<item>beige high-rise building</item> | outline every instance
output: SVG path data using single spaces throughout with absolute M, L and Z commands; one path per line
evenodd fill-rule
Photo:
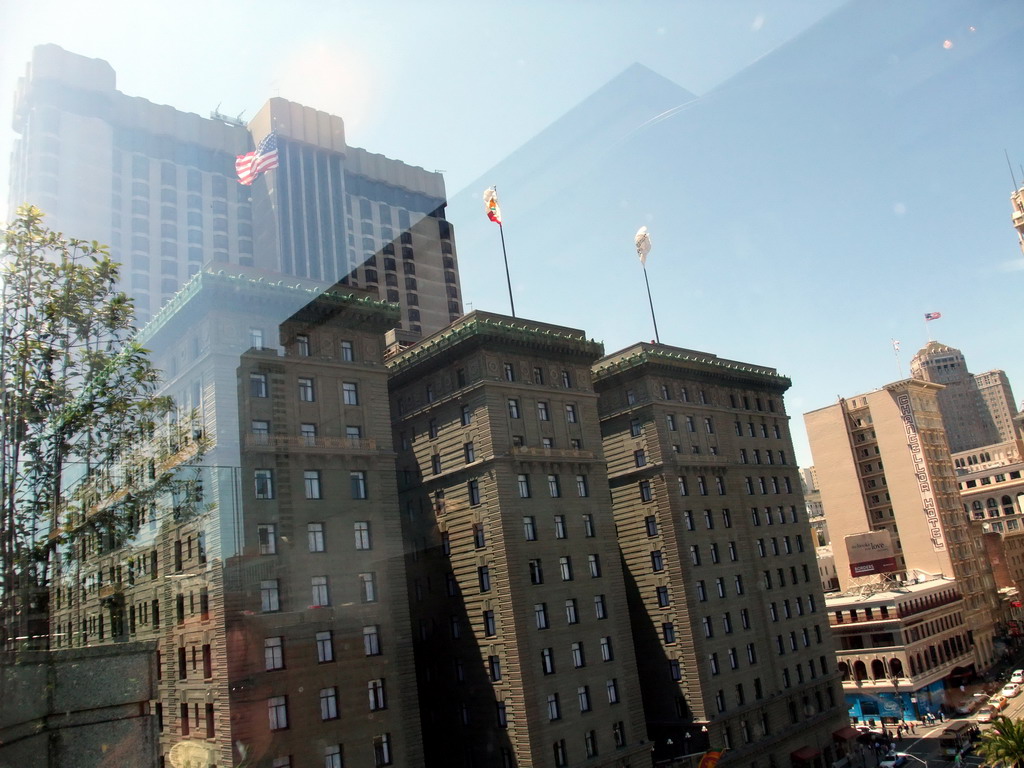
M 945 427 L 950 451 L 955 453 L 1016 439 L 1018 435 L 1014 420 L 1017 410 L 1006 373 L 998 369 L 979 374 L 970 374 L 962 351 L 931 340 L 912 359 L 910 365 L 911 375 L 915 378 L 944 385 L 938 395 L 938 402 Z
M 590 366 L 603 350 L 578 330 L 476 311 L 388 360 L 399 474 L 399 500 L 406 541 L 416 665 L 423 697 L 423 731 L 426 766 L 643 766 L 650 761 L 622 570 L 616 541 Z
M 594 374 L 617 533 L 626 571 L 645 713 L 656 760 L 692 760 L 708 749 L 726 749 L 721 763 L 749 766 L 828 766 L 846 754 L 849 731 L 815 556 L 815 543 L 806 516 L 783 397 L 791 382 L 773 369 L 722 359 L 710 354 L 658 344 L 639 343 L 596 361 Z
M 994 659 L 993 641 L 996 600 L 995 584 L 972 537 L 961 504 L 938 398 L 942 385 L 914 378 L 894 382 L 880 389 L 841 400 L 836 404 L 804 414 L 841 587 L 845 590 L 879 576 L 853 577 L 846 537 L 870 531 L 887 531 L 891 538 L 895 560 L 894 579 L 912 582 L 923 574 L 953 578 L 964 601 L 965 620 L 972 629 L 974 660 L 978 672 L 988 667 Z

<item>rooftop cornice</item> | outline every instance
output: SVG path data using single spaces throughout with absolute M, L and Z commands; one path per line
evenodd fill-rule
M 561 330 L 501 316 L 472 313 L 445 329 L 395 355 L 387 363 L 393 374 L 399 374 L 445 352 L 470 344 L 495 343 L 507 346 L 528 348 L 534 350 L 581 357 L 591 362 L 604 354 L 603 343 L 587 339 L 585 334 L 567 329 Z
M 722 359 L 714 355 L 690 350 L 674 350 L 661 345 L 642 343 L 598 361 L 593 368 L 593 375 L 596 382 L 645 365 L 684 371 L 718 377 L 727 376 L 739 380 L 756 381 L 760 386 L 770 382 L 783 391 L 791 387 L 791 380 L 771 368 Z

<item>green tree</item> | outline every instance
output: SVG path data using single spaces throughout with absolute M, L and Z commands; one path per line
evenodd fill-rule
M 4 231 L 3 260 L 0 270 L 0 547 L 0 637 L 5 648 L 44 646 L 47 629 L 47 591 L 57 556 L 74 557 L 82 537 L 101 537 L 115 543 L 130 531 L 138 509 L 181 480 L 168 457 L 181 449 L 180 434 L 163 441 L 174 445 L 158 455 L 151 448 L 173 411 L 170 399 L 156 396 L 160 378 L 144 350 L 134 343 L 134 310 L 131 300 L 117 288 L 118 266 L 100 244 L 65 237 L 44 227 L 42 211 L 26 205 Z
M 997 768 L 1024 768 L 1024 720 L 1015 720 L 1005 716 L 1000 716 L 993 721 L 991 727 L 982 734 L 978 751 L 988 764 Z

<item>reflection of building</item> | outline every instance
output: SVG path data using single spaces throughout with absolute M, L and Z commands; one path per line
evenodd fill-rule
M 882 718 L 917 719 L 926 712 L 937 713 L 942 705 L 949 711 L 960 705 L 965 694 L 959 688 L 973 659 L 971 632 L 962 596 L 954 580 L 939 578 L 866 594 L 849 593 L 828 595 L 827 605 L 831 631 L 836 640 L 838 661 L 850 714 L 863 721 Z
M 208 119 L 124 94 L 115 88 L 115 72 L 106 62 L 69 53 L 52 44 L 37 47 L 16 95 L 14 126 L 20 137 L 12 154 L 11 205 L 31 202 L 48 214 L 50 227 L 110 245 L 114 260 L 123 264 L 121 287 L 134 297 L 140 320 L 151 318 L 204 264 L 256 267 L 268 272 L 319 281 L 323 288 L 343 279 L 368 288 L 402 307 L 401 323 L 406 329 L 434 331 L 462 312 L 451 227 L 444 219 L 445 195 L 442 176 L 346 144 L 343 119 L 277 98 L 271 99 L 248 125 L 216 113 Z M 281 165 L 249 186 L 238 184 L 233 163 L 272 130 L 277 133 Z
M 387 395 L 387 370 L 383 365 L 384 333 L 394 325 L 398 308 L 358 294 L 330 290 L 315 297 L 279 327 L 284 356 L 272 350 L 251 350 L 242 356 L 238 373 L 243 521 L 241 554 L 228 562 L 229 601 L 227 670 L 231 692 L 232 736 L 263 761 L 289 759 L 297 765 L 362 765 L 420 765 L 423 760 L 419 730 L 408 725 L 419 720 L 407 601 L 405 573 Z
M 626 570 L 646 716 L 657 760 L 714 747 L 728 747 L 722 761 L 747 764 L 768 757 L 769 764 L 830 765 L 842 755 L 846 720 L 815 558 L 782 398 L 790 382 L 772 369 L 720 359 L 713 355 L 662 345 L 639 343 L 601 359 L 594 369 L 615 519 Z
M 887 531 L 891 536 L 896 560 L 894 578 L 909 583 L 921 573 L 953 577 L 962 596 L 979 669 L 985 669 L 994 658 L 993 631 L 996 591 L 992 575 L 974 545 L 962 507 L 936 395 L 942 386 L 917 379 L 906 379 L 804 415 L 829 525 L 838 577 L 844 591 L 859 582 L 851 573 L 850 556 L 844 543 L 847 536 L 870 531 Z
M 389 359 L 392 405 L 399 456 L 401 517 L 409 549 L 410 595 L 417 668 L 423 699 L 423 730 L 427 765 L 549 766 L 638 764 L 649 759 L 621 565 L 615 537 L 590 366 L 603 349 L 577 330 L 476 311 Z
M 911 375 L 915 378 L 944 385 L 937 395 L 950 451 L 956 453 L 1015 439 L 1017 431 L 1013 421 L 1017 411 L 1006 373 L 998 369 L 975 375 L 968 372 L 962 351 L 930 340 L 913 358 L 910 365 Z

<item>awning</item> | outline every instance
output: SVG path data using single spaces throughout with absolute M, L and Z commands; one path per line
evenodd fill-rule
M 809 761 L 820 755 L 821 751 L 815 748 L 806 745 L 791 753 L 791 758 L 798 761 Z
M 846 740 L 851 740 L 857 737 L 859 733 L 856 729 L 851 726 L 846 726 L 833 732 L 833 737 L 837 740 L 843 741 Z

